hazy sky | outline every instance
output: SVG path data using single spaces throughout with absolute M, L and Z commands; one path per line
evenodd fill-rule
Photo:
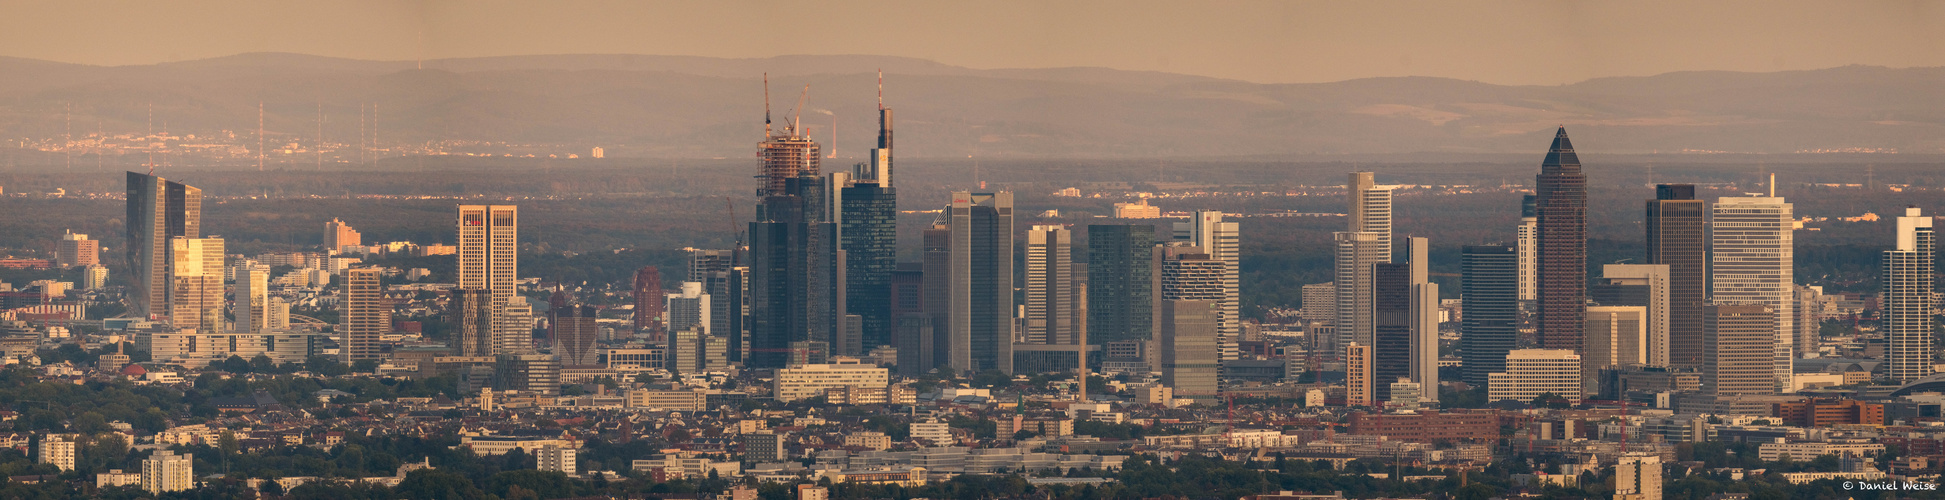
M 148 64 L 265 51 L 383 60 L 565 53 L 617 53 L 750 58 L 792 54 L 870 54 L 906 56 L 977 68 L 1093 66 L 1184 73 L 1262 82 L 1320 82 L 1379 76 L 1439 76 L 1507 84 L 1559 84 L 1606 76 L 1636 76 L 1686 70 L 1778 71 L 1860 64 L 1900 67 L 1945 65 L 1945 2 L 1907 1 L 1861 2 L 1339 2 L 1078 1 L 864 2 L 738 1 L 683 2 L 357 2 L 208 1 L 202 2 L 0 0 L 0 55 L 102 65 Z

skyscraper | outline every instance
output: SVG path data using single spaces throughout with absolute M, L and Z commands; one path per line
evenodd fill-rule
M 132 271 L 132 285 L 129 291 L 130 303 L 129 316 L 144 318 L 169 311 L 169 292 L 174 286 L 169 274 L 171 240 L 177 237 L 201 238 L 200 223 L 202 197 L 200 189 L 146 174 L 127 172 L 126 258 Z
M 892 182 L 892 110 L 879 104 L 880 127 L 877 147 L 871 151 L 869 163 L 855 165 L 850 184 L 841 188 L 841 246 L 845 256 L 846 306 L 849 313 L 858 315 L 861 351 L 892 344 L 895 321 L 889 302 L 891 276 L 897 264 L 897 197 Z
M 255 333 L 263 332 L 268 326 L 267 310 L 269 298 L 267 291 L 268 279 L 268 272 L 261 269 L 252 269 L 245 271 L 240 271 L 236 278 L 233 312 L 235 319 L 234 332 Z
M 1396 186 L 1375 184 L 1373 172 L 1353 172 L 1349 174 L 1346 187 L 1348 207 L 1347 213 L 1349 224 L 1347 231 L 1378 233 L 1385 249 L 1383 262 L 1390 262 L 1393 226 L 1392 221 L 1392 194 Z
M 1407 238 L 1407 260 L 1403 262 L 1374 264 L 1373 278 L 1374 286 L 1373 315 L 1372 374 L 1374 378 L 1374 395 L 1377 400 L 1392 402 L 1391 383 L 1405 378 L 1424 387 L 1437 387 L 1438 334 L 1437 325 L 1438 304 L 1436 284 L 1429 282 L 1428 268 L 1429 246 L 1426 237 Z M 1419 401 L 1394 401 L 1403 404 L 1417 405 Z
M 1216 326 L 1220 316 L 1219 306 L 1211 300 L 1177 300 L 1164 298 L 1162 304 L 1161 330 L 1158 340 L 1162 369 L 1162 384 L 1172 388 L 1176 396 L 1212 398 L 1218 393 L 1219 366 L 1216 349 Z
M 531 350 L 531 322 L 523 326 L 512 320 L 506 309 L 517 300 L 524 305 L 525 299 L 516 295 L 518 256 L 518 207 L 511 205 L 458 205 L 458 225 L 457 288 L 483 290 L 490 294 L 493 311 L 493 338 L 494 352 L 486 354 L 527 352 Z
M 659 271 L 656 266 L 646 266 L 637 270 L 634 275 L 632 296 L 634 303 L 633 325 L 638 332 L 649 332 L 652 337 L 661 332 L 664 309 L 664 292 Z
M 1547 349 L 1581 349 L 1586 283 L 1586 180 L 1575 152 L 1563 127 L 1558 130 L 1536 180 L 1535 211 L 1537 218 L 1537 268 L 1538 334 L 1540 347 Z
M 1646 356 L 1640 363 L 1650 366 L 1670 367 L 1670 266 L 1659 264 L 1608 264 L 1603 266 L 1602 281 L 1590 287 L 1590 296 L 1594 303 L 1606 306 L 1637 306 L 1645 308 Z
M 325 224 L 323 236 L 323 245 L 329 254 L 341 251 L 344 246 L 357 246 L 362 244 L 361 234 L 350 226 L 335 218 Z
M 450 292 L 447 305 L 448 320 L 453 327 L 453 332 L 450 336 L 452 355 L 462 357 L 490 357 L 494 354 L 495 303 L 489 290 L 481 289 L 455 289 Z
M 1341 348 L 1355 342 L 1368 348 L 1374 344 L 1375 284 L 1373 273 L 1377 264 L 1390 262 L 1389 235 L 1372 232 L 1334 232 L 1336 253 L 1335 258 L 1335 281 L 1337 289 L 1336 320 L 1337 338 L 1333 345 Z
M 949 233 L 949 245 L 945 305 L 951 369 L 962 374 L 994 370 L 1012 373 L 1012 354 L 1014 302 L 1013 288 L 1013 197 L 1011 192 L 979 193 L 953 192 L 952 201 L 943 214 Z
M 1696 198 L 1694 186 L 1687 184 L 1663 184 L 1657 186 L 1655 199 L 1646 201 L 1646 264 L 1668 265 L 1668 366 L 1693 369 L 1702 365 L 1703 307 L 1708 299 L 1708 264 L 1706 222 L 1707 208 L 1705 202 Z
M 1882 329 L 1889 343 L 1888 357 L 1890 377 L 1902 384 L 1933 374 L 1933 351 L 1931 315 L 1935 286 L 1935 236 L 1932 217 L 1922 215 L 1921 208 L 1909 207 L 1897 221 L 1896 248 L 1883 253 Z
M 391 307 L 384 297 L 379 268 L 353 268 L 345 271 L 345 297 L 342 318 L 342 360 L 346 363 L 369 359 L 376 360 L 384 357 L 379 351 L 379 339 L 391 329 Z
M 177 237 L 170 241 L 170 274 L 173 287 L 169 296 L 170 321 L 176 328 L 197 329 L 205 333 L 217 333 L 223 331 L 224 319 L 222 312 L 225 307 L 223 277 L 224 241 L 220 238 L 199 238 Z
M 1521 204 L 1522 214 L 1521 222 L 1516 231 L 1519 267 L 1519 301 L 1524 302 L 1534 301 L 1537 296 L 1537 271 L 1538 263 L 1537 256 L 1538 220 L 1536 212 L 1536 200 L 1534 194 L 1523 195 Z
M 750 316 L 751 354 L 745 363 L 754 368 L 781 368 L 787 364 L 790 346 L 794 342 L 810 341 L 832 343 L 843 340 L 840 336 L 846 329 L 843 253 L 839 247 L 837 224 L 831 221 L 824 178 L 806 176 L 787 180 L 783 191 L 765 197 L 758 213 L 758 220 L 750 223 Z
M 1072 261 L 1072 232 L 1063 225 L 1034 225 L 1026 231 L 1024 287 L 1025 312 L 1023 337 L 1025 343 L 1049 345 L 1077 345 L 1083 332 L 1079 330 L 1079 307 L 1075 301 L 1080 295 Z
M 1087 336 L 1091 344 L 1103 345 L 1118 341 L 1151 339 L 1154 331 L 1153 303 L 1155 291 L 1151 282 L 1155 273 L 1153 258 L 1155 239 L 1155 226 L 1144 224 L 1088 225 Z
M 1238 358 L 1237 343 L 1242 333 L 1240 309 L 1240 231 L 1238 222 L 1224 222 L 1224 213 L 1217 211 L 1195 211 L 1189 221 L 1174 223 L 1175 240 L 1189 243 L 1205 251 L 1211 260 L 1221 262 L 1225 267 L 1222 284 L 1225 295 L 1217 302 L 1221 316 L 1218 326 L 1218 341 L 1220 357 L 1224 362 Z
M 1704 306 L 1704 354 L 1701 385 L 1704 392 L 1717 395 L 1769 394 L 1776 392 L 1773 363 L 1776 352 L 1772 345 L 1776 336 L 1774 310 L 1763 304 L 1712 304 Z
M 1775 355 L 1772 364 L 1776 390 L 1783 391 L 1790 388 L 1794 355 L 1793 224 L 1792 205 L 1780 197 L 1725 197 L 1718 200 L 1712 211 L 1712 301 L 1728 304 L 1760 304 L 1768 307 L 1774 324 L 1770 331 Z
M 808 137 L 795 134 L 794 127 L 786 127 L 784 135 L 770 136 L 766 133 L 766 139 L 761 144 L 762 169 L 759 176 L 764 181 L 757 193 L 759 198 L 786 194 L 788 181 L 801 177 L 817 178 L 821 175 L 819 145 Z
M 1483 385 L 1489 383 L 1491 374 L 1506 371 L 1506 354 L 1516 347 L 1518 331 L 1518 254 L 1514 247 L 1500 245 L 1464 246 L 1461 259 L 1462 334 L 1459 349 L 1462 359 L 1463 380 L 1468 384 Z

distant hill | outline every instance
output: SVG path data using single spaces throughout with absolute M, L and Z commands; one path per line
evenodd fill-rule
M 1816 149 L 1876 149 L 1912 153 L 1945 153 L 1945 68 L 1892 69 L 1860 66 L 1776 73 L 1688 72 L 1645 77 L 1605 78 L 1565 86 L 1505 86 L 1438 78 L 1378 78 L 1319 84 L 1263 84 L 1174 74 L 1089 68 L 975 70 L 909 58 L 855 55 L 727 59 L 673 56 L 599 55 L 524 56 L 424 61 L 361 61 L 290 54 L 262 53 L 157 65 L 99 67 L 0 57 L 0 134 L 12 138 L 60 137 L 65 106 L 73 105 L 72 127 L 77 137 L 99 128 L 111 134 L 144 131 L 154 121 L 180 135 L 254 132 L 258 101 L 264 102 L 271 137 L 309 144 L 316 136 L 321 106 L 327 142 L 356 142 L 360 104 L 376 102 L 380 140 L 389 143 L 452 140 L 559 146 L 566 152 L 601 145 L 613 156 L 702 158 L 750 156 L 763 131 L 763 73 L 769 73 L 771 114 L 781 127 L 807 83 L 810 88 L 801 123 L 820 142 L 830 142 L 832 113 L 838 118 L 838 154 L 857 158 L 875 132 L 876 70 L 885 70 L 885 103 L 896 110 L 900 157 L 1069 158 L 1206 157 L 1424 153 L 1531 153 L 1544 147 L 1554 126 L 1566 125 L 1582 149 L 1612 153 L 1699 151 L 1782 153 Z

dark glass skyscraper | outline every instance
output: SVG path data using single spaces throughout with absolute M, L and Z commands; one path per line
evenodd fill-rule
M 1558 132 L 1536 178 L 1537 248 L 1538 337 L 1541 348 L 1578 350 L 1582 348 L 1585 313 L 1586 283 L 1586 180 L 1575 152 L 1563 127 Z
M 944 322 L 935 322 L 935 331 L 943 327 L 945 338 L 949 339 L 947 365 L 957 373 L 969 374 L 995 370 L 1006 373 L 1012 373 L 1012 356 L 1014 305 L 1014 241 L 1012 192 L 976 193 L 955 191 L 941 218 L 927 234 L 927 267 L 924 279 L 935 284 L 932 267 L 934 236 L 942 236 L 945 249 L 942 277 Z M 928 296 L 927 307 L 931 308 L 934 302 Z
M 1087 319 L 1089 343 L 1101 345 L 1124 340 L 1149 340 L 1154 332 L 1154 266 L 1155 226 L 1147 224 L 1088 225 L 1088 258 Z
M 896 327 L 890 300 L 892 274 L 896 266 L 897 235 L 896 230 L 897 205 L 896 192 L 891 183 L 891 110 L 881 107 L 878 147 L 872 150 L 870 163 L 856 165 L 852 178 L 854 184 L 841 188 L 841 241 L 845 256 L 847 312 L 859 316 L 861 337 L 860 349 L 866 351 L 881 346 L 894 344 L 893 333 Z
M 1373 265 L 1373 314 L 1372 321 L 1374 338 L 1372 368 L 1374 396 L 1377 401 L 1391 401 L 1391 384 L 1409 376 L 1411 356 L 1411 318 L 1410 263 L 1377 263 Z
M 830 342 L 843 326 L 842 302 L 844 297 L 840 256 L 835 236 L 838 228 L 826 218 L 824 179 L 806 176 L 789 179 L 782 194 L 765 197 L 757 221 L 749 224 L 751 268 L 750 283 L 750 315 L 751 348 L 745 364 L 752 368 L 780 368 L 787 365 L 791 342 L 807 341 Z
M 1462 250 L 1462 335 L 1459 348 L 1462 359 L 1462 379 L 1469 384 L 1484 386 L 1488 381 L 1488 373 L 1504 372 L 1508 352 L 1516 346 L 1518 331 L 1519 256 L 1516 247 L 1499 245 L 1465 246 Z
M 169 308 L 171 241 L 174 237 L 200 238 L 201 193 L 200 189 L 147 174 L 127 172 L 126 256 L 133 279 L 129 292 L 130 306 L 128 316 L 145 318 L 155 313 L 167 313 Z
M 1663 184 L 1656 187 L 1656 199 L 1646 201 L 1646 263 L 1667 265 L 1669 269 L 1669 364 L 1674 367 L 1700 367 L 1703 361 L 1704 307 L 1707 303 L 1708 286 L 1706 215 L 1708 209 L 1705 201 L 1696 199 L 1694 186 L 1687 184 Z

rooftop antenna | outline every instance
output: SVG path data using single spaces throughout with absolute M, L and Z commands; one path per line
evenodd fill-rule
M 767 73 L 764 73 L 763 78 L 764 103 L 765 109 L 765 135 L 766 141 L 772 137 L 771 123 L 770 104 L 768 92 Z
M 1776 176 L 1773 172 L 1769 174 L 1768 197 L 1776 197 Z
M 879 68 L 877 76 L 877 93 L 878 109 L 882 110 L 884 109 L 883 100 L 883 73 L 881 68 Z
M 806 84 L 800 94 L 800 98 L 796 106 L 793 110 L 793 115 L 791 127 L 791 134 L 794 136 L 802 134 L 801 123 L 801 113 L 804 103 L 807 98 L 808 86 L 810 85 Z
M 837 158 L 837 120 L 834 113 L 832 115 L 832 130 L 831 151 L 828 158 L 833 159 Z
M 66 110 L 64 114 L 65 125 L 64 140 L 65 142 L 63 148 L 67 170 L 72 170 L 72 150 L 73 144 L 72 140 L 71 113 L 71 102 L 65 104 Z

